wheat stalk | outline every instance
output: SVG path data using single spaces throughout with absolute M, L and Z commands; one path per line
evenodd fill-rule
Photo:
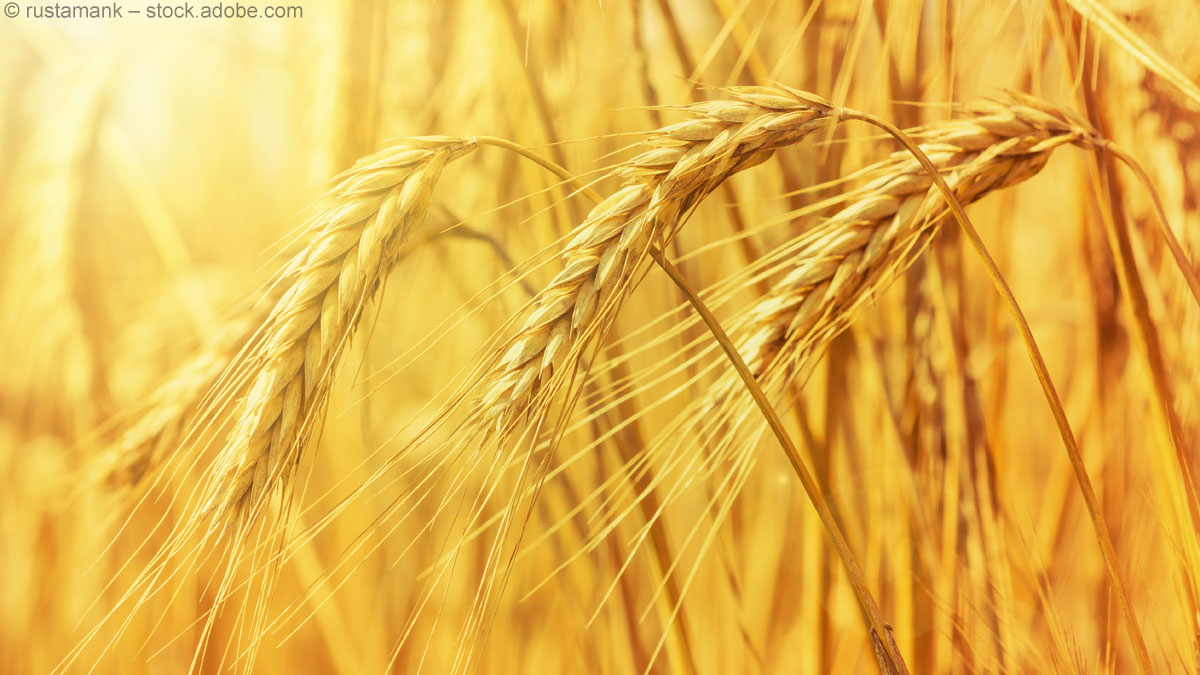
M 926 147 L 920 147 L 892 125 L 861 113 L 846 111 L 844 117 L 872 122 L 903 143 L 909 152 L 895 157 L 903 165 L 886 170 L 864 190 L 863 197 L 840 212 L 813 239 L 813 247 L 797 258 L 800 264 L 750 314 L 751 333 L 744 350 L 760 376 L 770 369 L 780 382 L 790 380 L 814 350 L 846 326 L 859 305 L 907 267 L 947 215 L 944 199 L 979 255 L 1016 321 L 1062 437 L 1098 541 L 1140 672 L 1150 672 L 1150 660 L 1101 508 L 1059 398 L 1027 322 L 1005 280 L 961 206 L 990 192 L 1022 181 L 1039 172 L 1055 148 L 1068 144 L 1107 150 L 1108 143 L 1066 111 L 1021 95 L 1013 106 L 985 104 L 974 109 L 980 116 L 968 123 L 935 131 Z M 727 384 L 717 396 L 731 390 Z M 949 178 L 940 175 L 951 167 Z
M 286 498 L 292 474 L 325 409 L 333 375 L 366 306 L 400 258 L 408 236 L 421 225 L 429 208 L 432 191 L 446 164 L 475 150 L 477 140 L 446 137 L 419 137 L 400 140 L 387 149 L 363 158 L 336 180 L 321 209 L 301 235 L 301 251 L 289 259 L 264 290 L 268 313 L 260 320 L 254 316 L 261 308 L 252 308 L 225 325 L 226 336 L 215 338 L 155 392 L 155 405 L 122 435 L 109 472 L 117 480 L 140 477 L 185 421 L 233 425 L 228 438 L 197 487 L 196 512 L 178 525 L 132 585 L 152 593 L 162 576 L 194 573 L 198 555 L 224 533 L 232 534 L 232 556 L 255 551 L 246 546 L 254 520 L 272 493 Z M 215 604 L 223 605 L 239 587 L 227 574 L 215 590 Z M 209 640 L 218 613 L 212 612 L 203 623 L 201 642 Z M 273 573 L 266 573 L 254 592 L 268 593 L 274 582 Z M 90 636 L 66 657 L 65 664 L 74 660 Z M 187 425 L 186 448 L 197 442 Z M 126 595 L 120 602 L 137 603 L 135 595 Z M 198 399 L 204 399 L 198 410 L 190 411 Z M 249 620 L 259 627 L 261 614 Z
M 364 308 L 398 258 L 405 239 L 423 219 L 429 207 L 432 189 L 446 163 L 474 150 L 475 141 L 446 137 L 409 138 L 359 161 L 330 192 L 331 205 L 313 221 L 304 250 L 290 261 L 277 280 L 284 290 L 250 348 L 230 367 L 250 374 L 248 393 L 238 408 L 233 429 L 213 469 L 205 509 L 247 513 L 272 486 L 284 487 L 323 409 L 331 377 Z
M 622 181 L 621 188 L 599 202 L 573 231 L 560 254 L 563 270 L 531 300 L 528 314 L 518 316 L 519 326 L 508 341 L 487 347 L 486 355 L 451 402 L 404 447 L 411 448 L 428 440 L 434 429 L 449 421 L 469 390 L 479 394 L 466 411 L 471 416 L 455 427 L 436 455 L 451 463 L 465 452 L 490 466 L 505 467 L 512 446 L 507 443 L 525 412 L 538 423 L 552 410 L 547 403 L 563 383 L 575 377 L 582 355 L 608 328 L 640 276 L 648 268 L 651 248 L 671 241 L 693 208 L 731 176 L 768 159 L 776 149 L 798 143 L 815 131 L 834 124 L 841 111 L 812 94 L 782 88 L 740 87 L 728 89 L 730 100 L 706 102 L 679 108 L 690 118 L 650 134 L 649 149 L 614 169 L 609 175 Z M 490 603 L 503 586 L 503 545 L 518 519 L 523 496 L 510 500 L 499 520 L 495 540 L 485 563 L 485 579 L 464 627 L 464 641 L 484 630 Z M 541 469 L 533 467 L 528 454 L 518 483 L 539 485 Z M 483 517 L 484 500 L 478 500 L 466 517 L 472 523 Z M 455 667 L 467 668 L 474 650 L 457 659 Z M 499 473 L 489 473 L 487 493 L 495 491 Z M 389 461 L 367 484 L 395 465 Z M 457 476 L 455 490 L 465 487 L 464 479 Z M 525 494 L 519 486 L 513 494 Z
M 592 209 L 562 252 L 563 269 L 533 300 L 534 307 L 488 377 L 480 404 L 483 419 L 501 428 L 509 426 L 552 373 L 563 354 L 578 354 L 588 341 L 612 319 L 646 259 L 649 245 L 663 245 L 673 238 L 689 211 L 732 175 L 767 160 L 777 148 L 798 143 L 814 131 L 836 122 L 839 112 L 825 100 L 808 93 L 783 88 L 741 87 L 728 89 L 732 100 L 697 103 L 682 109 L 693 118 L 658 130 L 648 141 L 652 148 L 616 169 L 614 173 L 625 181 L 623 187 Z
M 729 330 L 740 357 L 763 387 L 776 392 L 795 381 L 823 346 L 851 323 L 860 309 L 903 273 L 949 216 L 944 198 L 923 165 L 905 150 L 858 172 L 867 182 L 838 200 L 843 206 L 829 218 L 771 255 L 779 278 L 765 294 L 739 313 Z M 1063 111 L 1030 98 L 1019 98 L 1015 104 L 981 102 L 965 108 L 972 117 L 935 123 L 920 130 L 923 150 L 962 204 L 1031 178 L 1043 167 L 1053 150 L 1065 144 L 1100 145 L 1105 142 Z M 724 373 L 670 432 L 651 443 L 673 445 L 673 437 L 702 435 L 729 419 L 747 420 L 736 413 L 744 387 L 735 373 Z M 717 467 L 726 453 L 737 451 L 726 428 L 710 463 Z

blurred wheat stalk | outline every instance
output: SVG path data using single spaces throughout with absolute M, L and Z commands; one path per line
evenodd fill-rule
M 1069 0 L 1023 3 L 671 0 L 571 3 L 505 0 L 366 2 L 307 5 L 305 20 L 282 23 L 176 23 L 167 42 L 161 25 L 10 21 L 0 25 L 0 259 L 0 350 L 0 670 L 11 673 L 184 671 L 325 672 L 1193 672 L 1200 668 L 1200 509 L 1195 471 L 1200 449 L 1200 200 L 1200 59 L 1190 47 L 1200 23 L 1195 4 Z M 975 229 L 1025 319 L 1016 324 L 974 246 Z M 863 118 L 901 126 L 919 147 L 902 149 Z M 964 231 L 947 198 L 971 207 Z

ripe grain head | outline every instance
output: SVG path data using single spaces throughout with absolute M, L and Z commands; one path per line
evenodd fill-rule
M 248 381 L 248 393 L 235 409 L 233 430 L 215 465 L 206 489 L 208 508 L 248 516 L 261 504 L 261 499 L 272 488 L 286 489 L 299 457 L 321 420 L 330 383 L 346 344 L 350 340 L 366 303 L 373 297 L 397 259 L 405 239 L 424 219 L 434 187 L 445 164 L 474 150 L 473 141 L 447 137 L 409 138 L 359 161 L 331 190 L 328 208 L 315 218 L 305 237 L 305 248 L 288 262 L 276 281 L 282 292 L 251 345 L 230 367 Z
M 557 367 L 570 374 L 580 353 L 613 319 L 646 263 L 649 245 L 662 246 L 674 238 L 689 212 L 730 176 L 764 161 L 778 148 L 797 144 L 814 131 L 836 123 L 839 112 L 820 97 L 785 88 L 741 87 L 729 89 L 730 100 L 711 101 L 683 107 L 691 119 L 662 128 L 652 135 L 649 149 L 615 170 L 625 185 L 591 211 L 562 251 L 563 270 L 534 298 L 532 310 L 484 383 L 481 405 L 484 419 L 503 430 L 521 415 Z
M 944 200 L 923 168 L 908 152 L 900 152 L 867 170 L 868 181 L 845 206 L 815 230 L 805 236 L 800 248 L 791 258 L 791 267 L 769 292 L 746 312 L 739 351 L 756 376 L 762 376 L 783 356 L 791 361 L 802 361 L 848 325 L 858 309 L 906 269 L 948 216 Z M 1090 148 L 1101 140 L 1062 109 L 1023 96 L 1008 103 L 978 103 L 967 108 L 972 117 L 929 126 L 922 134 L 924 151 L 942 172 L 962 204 L 973 202 L 990 193 L 1022 182 L 1039 172 L 1055 148 L 1072 143 Z

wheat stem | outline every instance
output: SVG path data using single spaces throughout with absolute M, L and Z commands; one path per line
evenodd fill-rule
M 650 253 L 656 262 L 679 288 L 707 326 L 731 363 L 783 449 L 787 458 L 819 516 L 847 573 L 850 582 L 871 625 L 872 632 L 881 635 L 889 634 L 886 623 L 852 551 L 834 517 L 819 485 L 804 463 L 797 448 L 786 431 L 782 421 L 731 340 L 716 318 L 673 265 L 664 257 L 659 249 L 651 248 Z M 908 674 L 903 659 L 890 642 L 880 642 L 894 672 Z

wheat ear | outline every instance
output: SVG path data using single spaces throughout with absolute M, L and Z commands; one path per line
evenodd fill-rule
M 563 269 L 533 300 L 533 309 L 498 361 L 483 389 L 481 412 L 483 419 L 501 428 L 508 426 L 539 390 L 564 354 L 577 353 L 615 314 L 638 273 L 647 262 L 649 245 L 663 245 L 674 237 L 688 212 L 731 175 L 767 160 L 776 149 L 798 143 L 814 131 L 837 122 L 838 111 L 825 100 L 810 94 L 785 88 L 741 87 L 728 89 L 732 100 L 712 101 L 682 107 L 691 119 L 655 131 L 647 143 L 653 147 L 615 170 L 625 185 L 591 210 L 562 253 Z
M 232 432 L 215 465 L 206 508 L 250 514 L 271 487 L 286 488 L 300 453 L 324 409 L 331 377 L 364 308 L 398 258 L 404 240 L 423 219 L 429 207 L 432 190 L 445 164 L 474 150 L 475 141 L 445 137 L 409 138 L 363 159 L 344 175 L 329 194 L 331 205 L 312 222 L 304 250 L 289 262 L 278 278 L 285 291 L 271 311 L 252 346 L 231 366 L 251 373 L 249 391 L 240 406 Z
M 762 376 L 782 360 L 791 364 L 790 371 L 850 323 L 858 308 L 904 271 L 948 216 L 944 199 L 921 164 L 906 152 L 899 152 L 865 171 L 870 179 L 845 206 L 805 238 L 799 250 L 790 257 L 792 268 L 743 316 L 739 352 L 756 376 Z M 970 118 L 949 121 L 924 128 L 922 148 L 963 204 L 974 202 L 989 193 L 1020 183 L 1039 172 L 1055 149 L 1067 143 L 1090 147 L 1103 141 L 1064 110 L 1024 96 L 1013 104 L 986 102 L 969 106 Z

